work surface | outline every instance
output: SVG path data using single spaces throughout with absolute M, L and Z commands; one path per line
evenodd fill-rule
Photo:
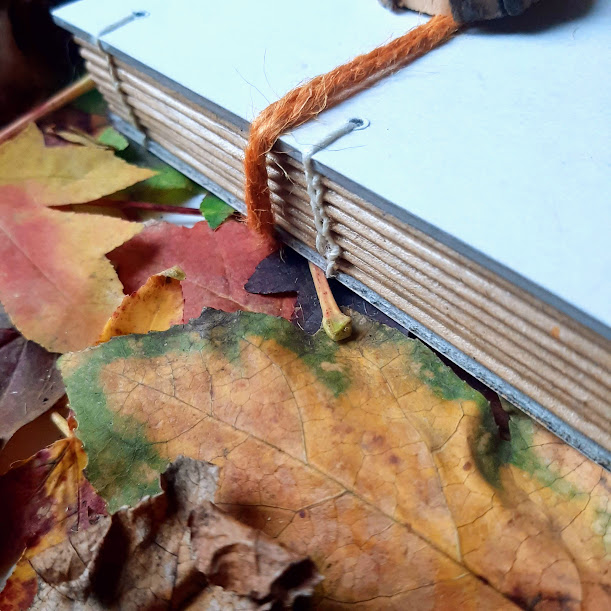
M 296 155 L 347 118 L 360 116 L 371 122 L 367 129 L 352 133 L 316 157 L 321 170 L 376 204 L 436 236 L 605 334 L 611 321 L 611 252 L 604 237 L 611 226 L 609 199 L 609 112 L 611 97 L 605 77 L 611 72 L 611 56 L 608 34 L 611 23 L 611 3 L 562 2 L 566 15 L 559 14 L 559 2 L 545 2 L 520 21 L 469 29 L 438 50 L 282 139 Z M 136 4 L 118 0 L 84 0 L 57 10 L 56 18 L 91 39 L 135 9 L 148 14 L 101 37 L 105 48 L 130 58 L 177 83 L 180 90 L 245 126 L 261 109 L 295 85 L 399 35 L 427 19 L 414 13 L 392 14 L 372 0 L 312 0 L 306 6 L 273 0 L 221 2 L 196 0 L 144 0 Z

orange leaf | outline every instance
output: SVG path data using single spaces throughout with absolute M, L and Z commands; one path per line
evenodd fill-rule
M 174 267 L 158 274 L 151 276 L 144 285 L 135 292 L 125 297 L 122 302 L 107 323 L 97 343 L 103 343 L 116 336 L 132 334 L 143 334 L 153 331 L 163 331 L 183 321 L 184 300 L 182 291 L 181 282 L 186 276 L 179 267 Z
M 30 124 L 26 129 L 0 147 L 0 185 L 19 185 L 37 203 L 48 206 L 81 203 L 92 201 L 128 187 L 153 176 L 155 172 L 148 169 L 130 165 L 114 155 L 113 151 L 100 148 L 76 146 L 54 147 L 45 147 L 43 135 L 34 124 Z
M 63 212 L 40 206 L 20 187 L 0 186 L 0 300 L 15 325 L 25 337 L 38 343 L 52 352 L 79 350 L 95 343 L 106 322 L 121 302 L 123 295 L 122 286 L 112 265 L 103 255 L 141 231 L 142 225 L 104 216 Z

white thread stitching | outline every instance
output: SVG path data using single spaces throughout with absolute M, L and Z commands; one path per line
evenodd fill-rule
M 304 167 L 307 190 L 310 200 L 310 205 L 313 213 L 316 232 L 316 248 L 320 255 L 326 259 L 326 277 L 333 277 L 337 270 L 337 260 L 341 254 L 341 248 L 336 242 L 331 232 L 331 222 L 324 207 L 323 189 L 321 176 L 313 167 L 313 156 L 318 152 L 329 146 L 337 140 L 363 124 L 360 120 L 351 119 L 343 125 L 326 135 L 322 140 L 308 148 L 302 155 L 302 160 Z
M 116 66 L 111 55 L 104 50 L 101 43 L 101 38 L 105 35 L 110 33 L 137 19 L 148 15 L 148 13 L 135 11 L 129 15 L 107 26 L 101 30 L 95 38 L 94 41 L 98 49 L 106 61 L 108 72 L 111 78 L 113 87 L 119 96 L 124 106 L 127 110 L 128 116 L 135 127 L 146 136 L 146 134 L 135 114 L 132 108 L 129 104 L 124 93 L 121 89 Z

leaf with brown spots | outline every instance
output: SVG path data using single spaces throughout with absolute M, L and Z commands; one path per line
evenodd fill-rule
M 223 600 L 223 608 L 288 609 L 297 597 L 309 595 L 320 578 L 312 562 L 283 548 L 261 533 L 236 521 L 211 503 L 217 483 L 217 467 L 180 456 L 161 477 L 163 493 L 144 500 L 133 508 L 122 508 L 111 517 L 100 517 L 95 526 L 87 529 L 72 529 L 45 549 L 21 562 L 0 598 L 3 610 L 22 609 L 67 611 L 79 609 L 177 609 L 181 608 L 218 609 L 214 603 Z
M 210 461 L 222 467 L 216 503 L 298 553 L 311 555 L 324 576 L 318 608 L 504 609 L 517 605 L 537 609 L 608 608 L 611 577 L 604 538 L 609 536 L 609 491 L 605 472 L 521 414 L 511 416 L 511 441 L 501 441 L 485 399 L 455 376 L 429 349 L 393 330 L 355 316 L 356 340 L 337 344 L 322 334 L 307 336 L 282 319 L 241 312 L 230 314 L 209 310 L 186 326 L 144 336 L 119 338 L 96 348 L 62 357 L 60 366 L 90 459 L 89 476 L 113 508 L 157 491 L 156 474 L 180 453 Z
M 135 291 L 153 274 L 162 269 L 177 265 L 185 272 L 186 278 L 182 283 L 185 300 L 185 320 L 198 317 L 205 306 L 232 312 L 240 309 L 290 318 L 294 310 L 295 296 L 271 296 L 250 294 L 243 288 L 258 264 L 274 250 L 274 246 L 266 242 L 243 223 L 229 219 L 213 231 L 204 220 L 189 228 L 163 223 L 148 226 L 140 234 L 107 255 L 114 264 L 127 293 Z

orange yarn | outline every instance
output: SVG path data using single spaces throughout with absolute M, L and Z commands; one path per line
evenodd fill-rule
M 389 43 L 313 79 L 287 93 L 284 97 L 265 108 L 251 124 L 248 144 L 245 151 L 244 169 L 245 175 L 245 201 L 248 213 L 248 225 L 260 233 L 272 237 L 274 222 L 269 192 L 266 156 L 277 140 L 283 133 L 299 126 L 316 116 L 321 112 L 334 106 L 426 53 L 449 39 L 460 27 L 450 16 L 435 16 L 426 23 Z

